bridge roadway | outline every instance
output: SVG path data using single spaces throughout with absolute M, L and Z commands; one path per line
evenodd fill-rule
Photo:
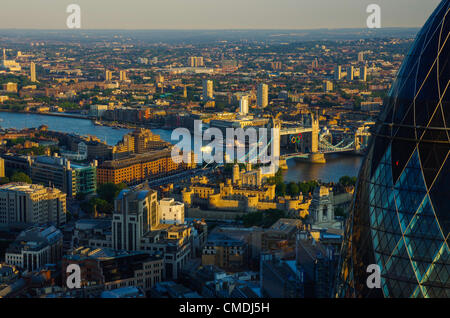
M 309 154 L 310 153 L 304 153 L 298 152 L 300 153 L 296 153 L 284 154 L 280 156 L 280 159 L 284 159 L 285 160 L 295 158 L 308 158 Z M 317 153 L 326 154 L 338 153 L 349 152 L 354 152 L 355 150 L 354 146 L 353 148 L 334 150 L 319 150 L 319 152 Z
M 312 128 L 310 127 L 295 127 L 293 128 L 282 128 L 280 131 L 280 136 L 287 135 L 296 135 L 300 133 L 303 133 L 312 132 Z

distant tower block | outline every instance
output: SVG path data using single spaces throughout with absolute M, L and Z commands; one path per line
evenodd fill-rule
M 261 108 L 264 108 L 268 106 L 268 85 L 263 83 L 262 83 L 258 85 L 257 94 L 257 106 Z
M 121 70 L 120 73 L 120 81 L 127 81 L 127 72 L 125 70 Z
M 30 65 L 30 78 L 31 82 L 37 82 L 36 75 L 36 66 L 34 62 L 31 62 Z
M 353 81 L 354 79 L 354 66 L 351 66 L 347 67 L 347 81 Z
M 213 81 L 209 80 L 203 80 L 203 99 L 204 101 L 213 100 L 214 93 L 213 88 Z
M 112 72 L 108 70 L 106 70 L 105 73 L 105 80 L 106 82 L 110 82 L 112 79 Z
M 341 80 L 342 78 L 342 66 L 337 66 L 336 65 L 335 70 L 334 76 L 335 80 Z
M 242 96 L 240 102 L 240 113 L 243 115 L 247 115 L 249 110 L 249 107 L 248 96 Z
M 364 52 L 359 52 L 358 55 L 358 62 L 363 62 L 364 60 Z

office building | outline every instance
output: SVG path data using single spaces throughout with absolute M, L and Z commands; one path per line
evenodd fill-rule
M 0 224 L 9 225 L 21 223 L 22 224 L 41 224 L 52 223 L 59 227 L 66 223 L 66 194 L 55 188 L 48 188 L 37 184 L 15 183 L 10 183 L 0 187 Z
M 112 228 L 113 249 L 120 250 L 124 249 L 132 251 L 141 250 L 141 241 L 146 233 L 157 228 L 160 222 L 160 216 L 158 208 L 157 195 L 156 191 L 140 187 L 130 190 L 122 190 L 114 202 L 114 210 Z
M 37 156 L 32 162 L 30 169 L 30 176 L 33 182 L 55 187 L 61 190 L 71 197 L 75 197 L 77 193 L 84 194 L 89 194 L 96 191 L 97 169 L 97 163 L 95 162 L 88 165 L 72 164 L 67 158 L 59 157 Z
M 262 83 L 258 85 L 257 94 L 257 106 L 261 108 L 264 108 L 268 106 L 268 85 L 263 83 Z
M 92 286 L 99 286 L 102 291 L 113 291 L 119 288 L 133 287 L 138 288 L 145 292 L 151 289 L 154 285 L 163 280 L 164 276 L 164 259 L 159 255 L 152 255 L 148 252 L 128 251 L 117 251 L 106 248 L 98 248 L 96 249 L 84 247 L 75 248 L 70 254 L 64 256 L 62 260 L 62 269 L 63 281 L 66 281 L 68 275 L 65 268 L 71 264 L 76 264 L 80 266 L 81 272 L 81 288 L 88 288 Z
M 202 266 L 214 265 L 222 269 L 233 271 L 239 271 L 244 269 L 248 265 L 247 250 L 247 246 L 246 242 L 228 237 L 224 235 L 214 234 L 209 237 L 203 250 L 202 257 Z
M 47 227 L 33 227 L 21 232 L 13 243 L 6 249 L 5 260 L 6 264 L 17 266 L 23 270 L 32 271 L 37 271 L 48 264 L 56 264 L 62 259 L 63 243 L 63 236 L 60 230 L 53 226 Z
M 341 297 L 431 298 L 450 298 L 450 254 L 448 243 L 450 228 L 450 203 L 449 199 L 450 173 L 448 126 L 450 107 L 450 95 L 442 92 L 440 88 L 449 84 L 450 42 L 441 40 L 449 36 L 450 22 L 447 16 L 450 9 L 450 1 L 442 1 L 422 29 L 400 68 L 398 77 L 392 86 L 370 143 L 367 155 L 360 171 L 353 205 L 348 219 L 342 251 L 340 268 L 335 296 Z M 367 285 L 368 275 L 368 265 L 378 265 L 380 272 L 380 288 L 371 288 Z

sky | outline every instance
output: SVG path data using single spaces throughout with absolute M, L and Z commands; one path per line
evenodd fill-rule
M 369 4 L 378 4 L 381 9 L 381 27 L 421 27 L 441 0 L 1 0 L 0 9 L 0 29 L 65 29 L 67 16 L 66 7 L 70 4 L 78 4 L 81 8 L 81 29 L 280 29 L 365 28 L 367 16 L 366 9 Z

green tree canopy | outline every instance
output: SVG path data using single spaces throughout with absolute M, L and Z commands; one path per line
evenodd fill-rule
M 114 200 L 120 192 L 122 190 L 127 188 L 127 185 L 123 183 L 118 184 L 110 183 L 105 183 L 98 186 L 97 193 L 99 198 L 108 202 L 113 202 Z
M 287 194 L 291 196 L 298 196 L 300 192 L 300 188 L 299 187 L 296 183 L 292 182 L 290 182 L 287 187 Z
M 15 171 L 12 175 L 10 179 L 11 182 L 26 182 L 24 183 L 32 184 L 32 181 L 30 177 L 26 174 L 22 172 Z

